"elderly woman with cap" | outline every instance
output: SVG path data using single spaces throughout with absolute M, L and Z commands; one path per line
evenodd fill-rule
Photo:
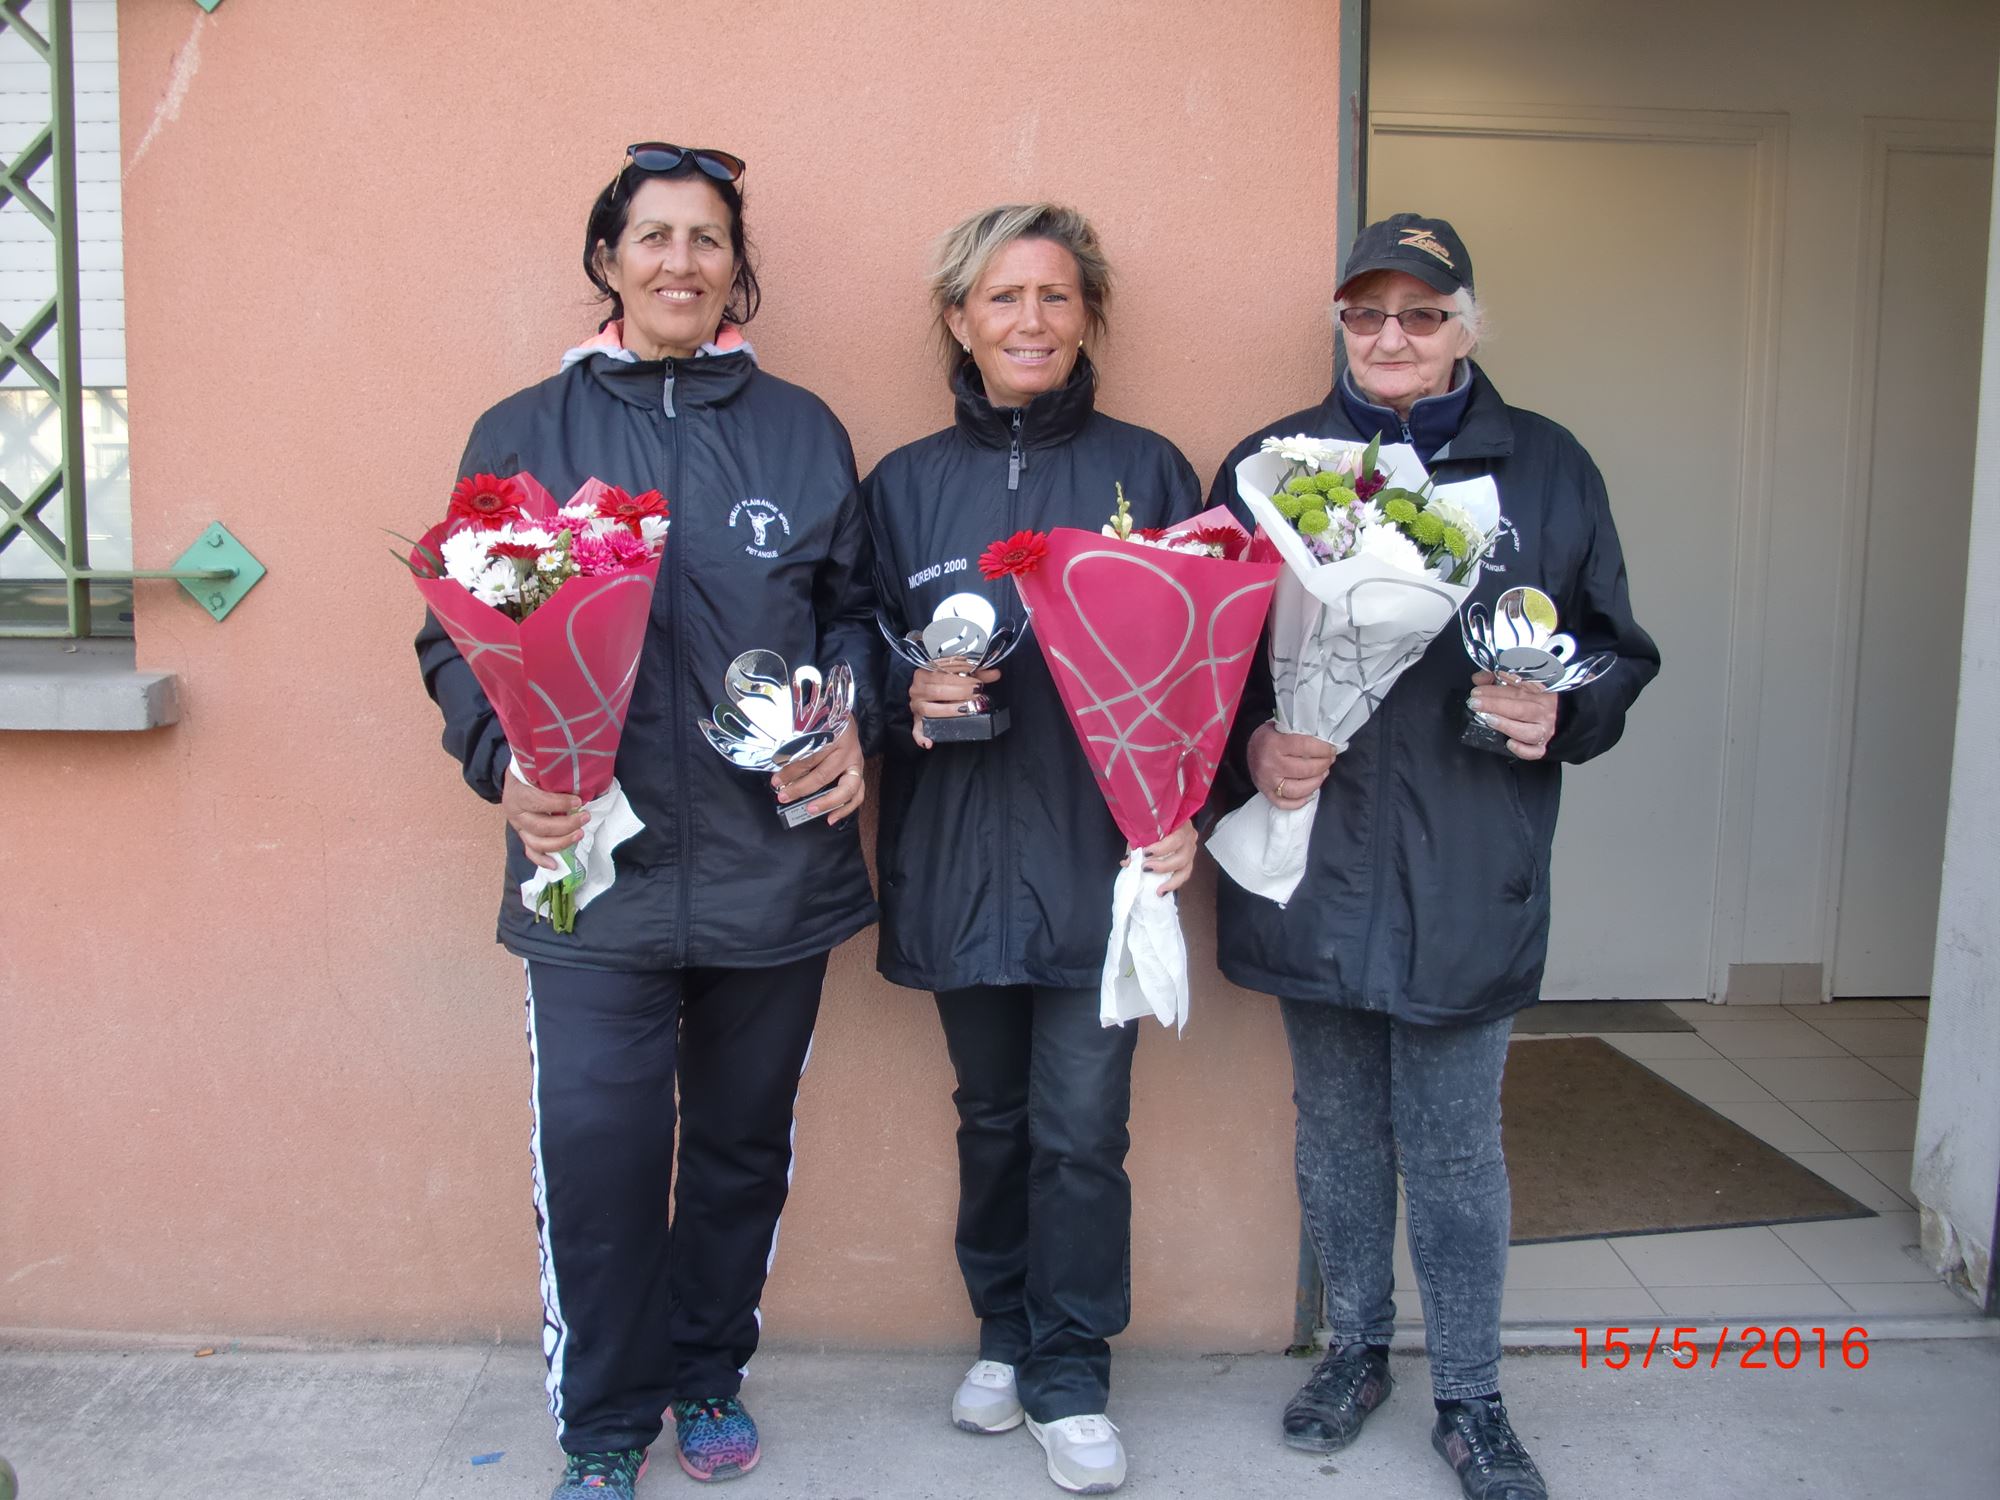
M 1500 1093 L 1512 1015 L 1538 998 L 1550 921 L 1549 870 L 1562 764 L 1589 760 L 1618 742 L 1630 704 L 1659 670 L 1659 652 L 1632 615 L 1623 558 L 1600 473 L 1577 439 L 1553 421 L 1509 405 L 1473 359 L 1482 324 L 1468 251 L 1448 222 L 1405 212 L 1363 229 L 1345 267 L 1335 303 L 1347 367 L 1325 400 L 1256 431 L 1223 462 L 1211 499 L 1236 504 L 1234 465 L 1272 435 L 1410 443 L 1436 479 L 1493 478 L 1510 528 L 1475 597 L 1489 602 L 1507 584 L 1533 584 L 1552 596 L 1583 653 L 1612 652 L 1617 664 L 1584 691 L 1560 696 L 1472 671 L 1456 630 L 1440 632 L 1337 758 L 1333 746 L 1271 723 L 1268 673 L 1253 681 L 1238 723 L 1236 768 L 1281 809 L 1317 803 L 1306 875 L 1285 906 L 1219 881 L 1218 960 L 1231 981 L 1278 997 L 1293 1061 L 1298 1191 L 1326 1281 L 1330 1349 L 1282 1416 L 1286 1443 L 1319 1454 L 1345 1447 L 1393 1388 L 1387 1356 L 1395 1321 L 1392 1261 L 1400 1165 L 1437 1414 L 1431 1440 L 1472 1500 L 1542 1500 L 1547 1486 L 1509 1424 L 1499 1389 L 1501 1299 L 1510 1229 L 1509 1185 L 1500 1134 Z M 1460 737 L 1466 705 L 1506 739 L 1503 755 L 1468 746 Z

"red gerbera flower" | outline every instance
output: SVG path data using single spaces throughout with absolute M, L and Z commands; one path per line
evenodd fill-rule
M 520 517 L 527 490 L 515 477 L 502 478 L 489 474 L 477 474 L 460 480 L 452 491 L 448 516 L 448 522 L 455 527 L 469 524 L 487 529 L 496 529 Z
M 1196 528 L 1194 534 L 1202 544 L 1217 548 L 1224 559 L 1235 559 L 1248 541 L 1248 537 L 1235 528 L 1221 525 L 1209 525 Z
M 520 561 L 534 561 L 539 559 L 543 549 L 536 544 L 524 542 L 500 542 L 492 545 L 488 550 L 488 556 Z
M 1357 479 L 1354 488 L 1357 498 L 1365 502 L 1386 486 L 1386 478 L 1378 468 Z
M 1167 536 L 1167 529 L 1158 527 L 1148 528 L 1134 528 L 1132 536 L 1143 541 L 1154 542 L 1161 540 Z
M 992 543 L 980 557 L 979 566 L 982 577 L 991 580 L 1028 573 L 1040 565 L 1047 553 L 1047 541 L 1043 534 L 1030 530 L 1023 530 L 1006 539 Z
M 669 509 L 658 489 L 647 491 L 635 497 L 616 487 L 607 487 L 599 502 L 599 515 L 620 522 L 634 537 L 641 536 L 641 520 L 649 516 L 665 518 Z

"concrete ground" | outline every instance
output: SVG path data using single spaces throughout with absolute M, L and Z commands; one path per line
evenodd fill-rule
M 198 1359 L 188 1346 L 125 1352 L 27 1347 L 0 1345 L 0 1449 L 20 1470 L 22 1500 L 372 1500 L 545 1500 L 559 1468 L 534 1348 L 512 1346 L 250 1350 L 229 1345 Z M 1828 1497 L 1983 1496 L 2000 1492 L 2000 1339 L 1977 1336 L 1876 1343 L 1865 1369 L 1746 1370 L 1725 1368 L 1579 1369 L 1575 1351 L 1509 1355 L 1503 1374 L 1510 1410 L 1557 1497 Z M 731 1500 L 944 1500 L 1053 1496 L 1036 1443 L 1023 1431 L 982 1439 L 950 1428 L 945 1405 L 965 1362 L 957 1356 L 782 1352 L 760 1353 L 745 1395 L 764 1432 L 761 1468 L 725 1491 Z M 1458 1489 L 1427 1443 L 1430 1408 L 1421 1355 L 1396 1354 L 1397 1392 L 1352 1449 L 1325 1459 L 1286 1450 L 1275 1438 L 1277 1411 L 1305 1374 L 1305 1363 L 1275 1355 L 1119 1356 L 1113 1405 L 1132 1458 L 1127 1494 L 1138 1497 L 1314 1496 L 1452 1500 Z M 695 1493 L 667 1449 L 658 1449 L 641 1500 Z

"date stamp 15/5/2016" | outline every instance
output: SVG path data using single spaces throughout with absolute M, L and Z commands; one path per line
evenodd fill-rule
M 1589 1369 L 1594 1363 L 1609 1370 L 1649 1369 L 1655 1361 L 1679 1370 L 1731 1368 L 1749 1370 L 1792 1370 L 1803 1368 L 1863 1370 L 1869 1363 L 1868 1330 L 1860 1325 L 1838 1328 L 1748 1325 L 1734 1331 L 1725 1325 L 1705 1348 L 1694 1340 L 1698 1328 L 1685 1326 L 1672 1329 L 1610 1326 L 1598 1332 L 1580 1326 L 1571 1330 L 1578 1336 L 1580 1368 Z

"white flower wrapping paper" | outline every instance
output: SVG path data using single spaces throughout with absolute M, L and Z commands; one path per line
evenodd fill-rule
M 1454 616 L 1479 581 L 1477 566 L 1464 584 L 1449 584 L 1421 567 L 1418 551 L 1399 534 L 1409 557 L 1392 546 L 1370 547 L 1365 531 L 1359 553 L 1337 562 L 1321 562 L 1270 501 L 1293 467 L 1285 451 L 1255 453 L 1236 465 L 1238 493 L 1284 559 L 1269 618 L 1269 654 L 1280 730 L 1315 736 L 1341 752 L 1399 678 Z M 1303 877 L 1318 797 L 1300 810 L 1281 810 L 1261 793 L 1217 822 L 1206 847 L 1227 875 L 1245 889 L 1279 903 L 1287 903 Z M 1498 490 L 1490 476 L 1436 486 L 1432 494 L 1465 514 L 1485 535 L 1496 531 L 1501 520 Z M 1377 463 L 1390 485 L 1420 490 L 1429 477 L 1411 446 L 1383 445 Z
M 1134 848 L 1114 881 L 1112 896 L 1112 928 L 1100 986 L 1100 1024 L 1107 1027 L 1150 1016 L 1183 1034 L 1189 1013 L 1188 958 L 1174 894 L 1160 895 L 1158 888 L 1166 876 L 1144 869 L 1145 855 Z
M 522 903 L 530 913 L 540 913 L 542 892 L 573 873 L 579 877 L 573 893 L 575 909 L 581 911 L 615 883 L 614 852 L 620 844 L 645 829 L 615 777 L 604 792 L 583 804 L 587 819 L 580 841 L 557 854 L 564 867 L 555 870 L 537 865 L 531 878 L 519 884 Z M 511 755 L 508 773 L 531 785 Z

